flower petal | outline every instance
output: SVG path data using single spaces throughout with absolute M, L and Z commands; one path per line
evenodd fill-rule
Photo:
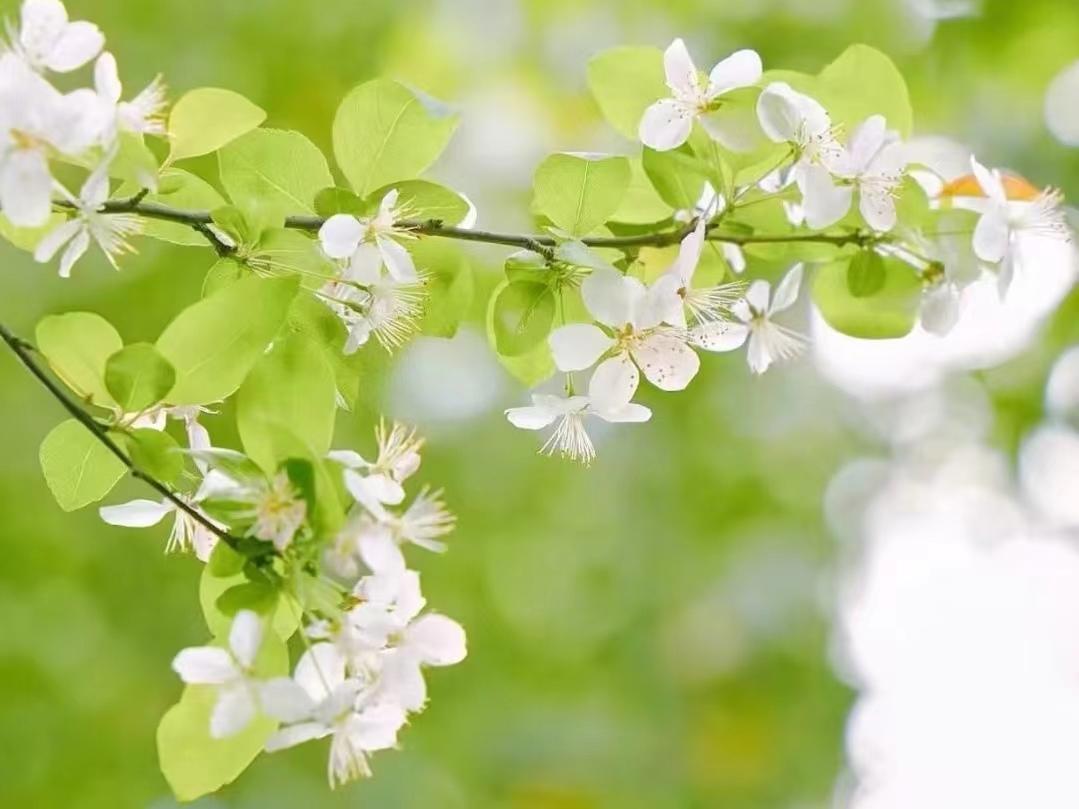
M 763 70 L 762 60 L 755 50 L 744 49 L 735 52 L 715 65 L 709 76 L 709 84 L 708 93 L 709 97 L 715 97 L 733 89 L 752 86 L 760 80 Z
M 38 227 L 47 222 L 51 209 L 51 193 L 52 179 L 45 156 L 37 149 L 15 149 L 7 155 L 0 170 L 0 208 L 13 225 L 20 227 Z
M 1003 205 L 1008 197 L 999 172 L 988 169 L 972 155 L 971 160 L 972 171 L 981 189 L 989 199 Z
M 19 39 L 19 44 L 32 60 L 41 60 L 50 52 L 62 35 L 68 23 L 68 16 L 63 3 L 58 0 L 24 0 L 21 9 Z
M 239 683 L 220 690 L 210 718 L 210 736 L 218 740 L 234 735 L 244 729 L 255 717 L 257 710 L 253 695 L 245 684 Z
M 427 690 L 418 659 L 401 649 L 393 649 L 385 656 L 381 676 L 381 686 L 390 701 L 399 705 L 407 711 L 421 711 L 427 699 Z
M 119 78 L 116 58 L 110 52 L 104 52 L 98 58 L 94 66 L 95 88 L 98 94 L 113 105 L 120 101 L 122 94 L 122 85 Z
M 698 70 L 693 61 L 684 42 L 681 38 L 675 38 L 665 51 L 663 58 L 666 81 L 669 87 L 674 91 L 687 94 L 695 92 L 699 86 Z
M 715 352 L 724 352 L 734 350 L 743 345 L 748 335 L 748 328 L 745 324 L 719 320 L 700 324 L 694 327 L 689 332 L 689 339 L 692 344 L 704 350 Z
M 644 145 L 657 151 L 666 151 L 677 148 L 686 142 L 692 132 L 693 120 L 693 111 L 677 100 L 668 98 L 655 102 L 645 110 L 640 123 L 638 133 L 639 138 Z
M 769 315 L 781 312 L 791 307 L 797 299 L 804 273 L 804 264 L 800 262 L 792 267 L 777 286 L 768 311 Z
M 69 243 L 61 256 L 59 271 L 60 278 L 69 278 L 74 265 L 85 254 L 89 247 L 91 239 L 90 234 L 84 229 L 80 229 Z
M 849 186 L 839 186 L 834 183 L 828 170 L 818 165 L 805 165 L 798 177 L 798 184 L 803 196 L 803 203 L 806 222 L 810 228 L 817 230 L 827 228 L 842 219 L 849 211 L 853 196 L 853 188 Z
M 168 502 L 161 502 L 142 499 L 137 499 L 120 505 L 101 507 L 98 513 L 107 524 L 123 527 L 142 528 L 157 525 L 167 515 L 175 510 L 175 506 Z
M 402 552 L 389 529 L 381 526 L 373 526 L 366 530 L 362 531 L 357 539 L 357 547 L 360 555 L 365 564 L 376 574 L 399 574 L 405 571 L 405 560 Z
M 263 632 L 263 624 L 258 614 L 251 610 L 244 609 L 237 612 L 231 625 L 229 637 L 229 645 L 237 661 L 246 669 L 251 669 L 262 642 Z
M 324 251 L 329 258 L 340 259 L 350 258 L 359 246 L 364 234 L 364 227 L 354 216 L 343 214 L 337 214 L 327 219 L 318 232 L 320 242 Z
M 548 340 L 556 367 L 560 370 L 567 372 L 583 370 L 590 367 L 615 344 L 614 340 L 593 324 L 571 324 L 557 329 L 549 335 Z
M 66 221 L 49 231 L 36 246 L 34 254 L 35 261 L 42 263 L 50 262 L 58 251 L 73 238 L 79 232 L 83 225 L 78 219 L 71 219 Z
M 345 679 L 345 659 L 336 645 L 332 643 L 324 642 L 312 645 L 297 662 L 293 677 L 296 682 L 316 703 L 324 701 Z
M 278 677 L 260 684 L 259 693 L 262 708 L 267 715 L 282 722 L 294 723 L 311 716 L 315 708 L 315 704 L 306 690 L 289 677 Z
M 267 741 L 264 748 L 268 752 L 273 752 L 292 747 L 312 740 L 324 738 L 332 733 L 332 729 L 318 722 L 306 722 L 284 728 L 273 734 Z
M 366 751 L 375 751 L 393 748 L 397 743 L 397 734 L 406 722 L 406 711 L 400 706 L 386 703 L 368 708 L 349 717 L 345 726 L 345 732 L 353 747 Z
M 894 197 L 888 189 L 883 189 L 877 186 L 869 186 L 862 184 L 859 188 L 859 209 L 866 222 L 870 227 L 879 232 L 886 232 L 892 230 L 897 222 L 897 211 Z
M 235 679 L 239 673 L 231 656 L 226 650 L 215 646 L 185 648 L 180 651 L 173 660 L 171 666 L 185 683 L 192 684 L 218 685 Z
M 959 297 L 957 288 L 952 284 L 942 284 L 925 294 L 922 302 L 921 313 L 921 324 L 926 331 L 937 336 L 944 336 L 949 333 L 958 321 L 959 315 Z
M 976 225 L 973 237 L 973 249 L 978 258 L 986 262 L 997 263 L 1003 260 L 1008 252 L 1010 235 L 1006 208 L 1001 204 L 994 203 L 983 214 Z
M 752 104 L 729 101 L 721 109 L 715 112 L 701 116 L 699 120 L 704 128 L 714 140 L 734 152 L 745 153 L 753 151 L 762 142 L 761 129 L 756 110 Z
M 555 421 L 562 413 L 539 402 L 540 397 L 533 396 L 536 405 L 506 409 L 505 414 L 509 422 L 520 429 L 529 430 L 537 430 L 545 428 Z
M 406 642 L 409 651 L 415 654 L 423 664 L 437 666 L 453 665 L 463 660 L 467 654 L 466 634 L 463 628 L 456 622 L 446 616 L 435 614 L 428 614 L 419 618 L 407 629 Z
M 621 328 L 633 322 L 641 300 L 646 296 L 646 289 L 642 282 L 635 278 L 624 276 L 615 269 L 595 269 L 583 282 L 581 288 L 582 297 L 588 310 L 597 321 L 613 328 Z
M 676 391 L 685 389 L 698 372 L 700 365 L 699 357 L 687 344 L 684 336 L 666 332 L 654 332 L 634 345 L 630 351 L 634 360 L 647 379 L 659 389 L 667 391 Z
M 602 413 L 617 409 L 630 402 L 639 385 L 639 370 L 625 353 L 604 361 L 598 366 L 590 379 L 588 393 L 593 407 L 597 412 Z
M 418 280 L 418 275 L 411 255 L 406 248 L 391 238 L 379 235 L 376 239 L 378 247 L 390 275 L 399 282 L 406 283 Z
M 608 422 L 613 423 L 641 423 L 646 422 L 651 419 L 652 411 L 645 406 L 630 402 L 619 407 L 604 411 L 597 411 L 596 415 Z
M 105 39 L 99 28 L 91 22 L 77 21 L 66 26 L 45 61 L 46 67 L 57 72 L 67 72 L 75 70 L 88 63 L 98 55 L 104 45 Z

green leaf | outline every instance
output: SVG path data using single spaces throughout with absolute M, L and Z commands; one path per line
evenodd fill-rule
M 663 153 L 645 147 L 642 154 L 642 166 L 653 187 L 664 202 L 676 209 L 694 209 L 701 197 L 707 177 L 707 168 L 703 166 L 688 144 Z
M 297 290 L 297 281 L 290 279 L 266 279 L 251 277 L 237 281 L 182 311 L 168 326 L 157 342 L 157 349 L 175 368 L 178 380 L 166 399 L 173 405 L 204 404 L 221 400 L 234 393 L 280 329 Z
M 629 161 L 625 157 L 560 153 L 548 157 L 537 169 L 534 180 L 535 210 L 549 219 L 558 227 L 574 235 L 584 235 L 606 222 L 619 208 L 630 181 Z
M 0 212 L 0 236 L 17 248 L 24 251 L 33 252 L 44 237 L 59 225 L 66 221 L 67 217 L 61 213 L 52 213 L 44 225 L 31 228 L 14 226 L 4 214 Z
M 250 271 L 240 262 L 230 257 L 221 258 L 208 270 L 203 282 L 202 291 L 203 298 L 209 296 L 249 275 Z
M 145 201 L 183 210 L 212 211 L 224 205 L 226 201 L 211 185 L 195 175 L 178 168 L 167 168 L 158 179 L 158 191 L 147 196 Z M 174 244 L 189 246 L 209 247 L 209 243 L 203 236 L 187 225 L 149 218 L 143 220 L 144 226 L 143 235 Z
M 913 127 L 913 112 L 906 83 L 899 70 L 887 55 L 867 45 L 857 44 L 850 47 L 834 61 L 822 70 L 818 77 L 823 96 L 819 99 L 829 111 L 834 123 L 844 126 L 848 132 L 871 115 L 880 114 L 886 118 L 889 128 L 897 130 L 904 139 L 910 137 Z
M 107 495 L 127 471 L 125 465 L 117 458 L 84 425 L 73 419 L 61 423 L 48 434 L 41 445 L 39 459 L 48 486 L 62 510 L 73 511 L 100 500 Z
M 199 602 L 209 630 L 214 636 L 222 636 L 228 633 L 235 611 L 228 612 L 235 602 L 227 600 L 222 604 L 221 600 L 224 594 L 249 582 L 244 573 L 245 558 L 223 543 L 218 543 L 211 553 L 209 561 L 202 570 L 199 586 Z M 247 607 L 263 615 L 272 615 L 272 624 L 274 631 L 281 640 L 288 640 L 295 632 L 299 625 L 301 614 L 297 604 L 290 596 L 281 592 L 274 603 L 262 603 L 258 607 L 251 605 Z
M 599 53 L 588 63 L 588 80 L 589 86 L 604 116 L 611 125 L 627 138 L 637 142 L 640 121 L 646 108 L 656 100 L 671 95 L 666 85 L 662 51 L 653 47 L 620 47 Z
M 555 296 L 549 285 L 526 281 L 514 281 L 501 288 L 493 301 L 493 326 L 496 349 L 501 356 L 516 357 L 529 352 L 546 339 L 550 332 L 556 309 Z
M 850 272 L 850 260 L 837 261 L 819 268 L 813 287 L 813 298 L 826 321 L 835 329 L 850 336 L 865 339 L 882 339 L 902 337 L 911 331 L 916 320 L 921 294 L 921 282 L 913 268 L 897 259 L 883 258 L 883 280 L 876 292 L 866 297 L 857 297 L 852 294 L 848 279 Z
M 177 442 L 166 432 L 149 428 L 135 429 L 125 437 L 129 456 L 138 468 L 165 483 L 173 483 L 184 470 L 184 456 Z
M 72 312 L 43 318 L 36 327 L 37 349 L 45 356 L 54 372 L 80 397 L 100 406 L 109 407 L 115 403 L 107 388 L 105 379 L 106 365 L 109 358 L 123 347 L 122 338 L 112 325 L 99 315 L 85 312 Z
M 883 257 L 879 254 L 872 250 L 862 250 L 851 259 L 848 269 L 847 277 L 848 289 L 851 295 L 858 298 L 868 297 L 877 294 L 884 287 L 886 280 L 886 273 Z
M 372 193 L 367 200 L 367 209 L 374 210 L 389 191 L 395 189 L 399 192 L 397 206 L 405 210 L 409 218 L 423 220 L 438 220 L 447 225 L 456 225 L 466 218 L 471 208 L 467 200 L 449 188 L 424 180 L 406 180 L 385 186 Z
M 424 315 L 421 325 L 421 334 L 447 338 L 454 336 L 460 323 L 468 314 L 473 302 L 475 293 L 475 282 L 472 267 L 460 248 L 449 240 L 425 239 L 408 245 L 417 266 L 425 273 L 426 298 Z
M 336 274 L 337 268 L 324 254 L 317 240 L 297 230 L 282 228 L 271 228 L 262 233 L 252 251 L 252 260 L 255 265 L 267 265 L 278 271 L 292 272 L 300 276 L 302 286 L 309 289 L 316 289 L 322 286 L 326 280 Z
M 337 390 L 349 409 L 355 406 L 360 379 L 357 367 L 362 354 L 344 355 L 343 351 L 347 338 L 347 332 L 343 324 L 329 308 L 311 296 L 298 295 L 289 311 L 287 326 L 290 332 L 309 340 L 320 347 L 333 368 Z
M 211 153 L 259 126 L 266 119 L 266 113 L 243 96 L 230 90 L 215 88 L 201 88 L 190 91 L 180 98 L 173 107 L 168 121 L 168 132 L 171 145 L 170 161 L 176 161 Z
M 141 135 L 128 132 L 120 132 L 118 138 L 119 148 L 108 169 L 109 176 L 131 183 L 140 188 L 154 189 L 158 188 L 158 175 L 159 165 L 156 157 L 146 144 Z
M 137 413 L 161 401 L 175 384 L 176 376 L 174 368 L 162 357 L 154 346 L 148 343 L 138 343 L 125 347 L 108 358 L 105 368 L 105 384 L 112 397 L 125 413 Z
M 239 138 L 223 148 L 218 155 L 221 182 L 231 200 L 244 211 L 266 208 L 283 217 L 290 214 L 315 214 L 315 198 L 322 189 L 333 184 L 333 178 L 325 157 L 311 141 L 298 132 L 269 129 L 258 129 Z
M 291 335 L 276 342 L 272 351 L 260 358 L 237 393 L 237 423 L 245 452 L 268 473 L 274 471 L 279 463 L 291 457 L 295 439 L 299 439 L 312 455 L 321 457 L 329 451 L 334 429 L 336 406 L 336 390 L 333 370 L 318 345 L 298 335 Z M 287 436 L 283 442 L 279 437 L 283 434 Z
M 656 191 L 639 160 L 630 160 L 631 179 L 618 210 L 611 216 L 612 220 L 619 223 L 641 225 L 652 225 L 670 218 L 673 212 L 672 207 L 666 203 Z
M 340 213 L 349 214 L 359 217 L 368 215 L 370 212 L 368 204 L 361 198 L 351 191 L 346 189 L 334 187 L 328 187 L 319 191 L 316 195 L 314 203 L 317 215 L 327 218 Z
M 417 176 L 432 164 L 442 152 L 456 126 L 457 118 L 431 109 L 409 89 L 388 79 L 377 79 L 360 85 L 347 96 L 338 109 L 333 127 L 334 154 L 338 165 L 356 192 L 363 197 L 389 183 Z
M 217 689 L 212 686 L 186 686 L 179 702 L 167 711 L 160 722 L 157 733 L 158 756 L 162 772 L 178 800 L 189 801 L 214 792 L 237 778 L 261 752 L 267 740 L 277 728 L 278 723 L 260 714 L 243 731 L 223 739 L 210 737 L 210 717 L 217 699 Z M 286 645 L 274 632 L 265 633 L 254 668 L 257 676 L 267 679 L 288 674 L 288 655 Z M 214 641 L 219 646 L 226 645 L 226 633 Z

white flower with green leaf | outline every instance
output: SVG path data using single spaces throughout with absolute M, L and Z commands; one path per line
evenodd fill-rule
M 8 29 L 11 50 L 35 70 L 63 73 L 74 71 L 91 61 L 103 49 L 105 38 L 96 24 L 84 21 L 70 22 L 64 4 L 58 0 L 24 0 L 21 9 L 20 24 L 16 27 L 9 24 Z
M 328 257 L 348 263 L 345 278 L 368 284 L 380 277 L 380 270 L 383 265 L 395 281 L 404 284 L 415 283 L 420 279 L 411 255 L 399 240 L 413 237 L 408 229 L 399 227 L 399 222 L 406 217 L 397 207 L 399 192 L 395 189 L 388 192 L 381 201 L 377 213 L 372 216 L 360 218 L 349 214 L 337 214 L 328 218 L 319 231 L 320 244 Z

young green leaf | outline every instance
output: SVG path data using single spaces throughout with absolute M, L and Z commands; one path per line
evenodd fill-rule
M 105 366 L 105 384 L 112 398 L 126 413 L 137 413 L 161 401 L 175 384 L 176 374 L 170 363 L 150 343 L 137 343 L 126 347 L 109 357 Z
M 318 345 L 300 335 L 291 335 L 276 342 L 272 351 L 260 358 L 237 393 L 237 422 L 244 449 L 249 456 L 268 472 L 272 472 L 278 464 L 291 456 L 295 437 L 299 439 L 312 455 L 323 456 L 330 449 L 336 414 L 336 390 L 333 370 Z M 289 434 L 283 443 L 278 437 L 285 432 Z
M 122 131 L 118 136 L 118 149 L 115 156 L 109 166 L 109 176 L 131 183 L 140 188 L 154 189 L 158 188 L 158 175 L 159 165 L 156 157 L 146 144 L 141 135 Z
M 611 125 L 627 138 L 637 142 L 640 122 L 646 108 L 657 100 L 671 94 L 666 85 L 662 51 L 653 47 L 618 47 L 601 53 L 592 58 L 588 65 L 588 84 L 604 116 Z
M 676 209 L 691 210 L 696 207 L 701 197 L 707 177 L 707 169 L 693 152 L 689 145 L 685 144 L 677 149 L 661 152 L 644 147 L 642 158 L 643 169 L 655 190 L 665 203 Z
M 145 198 L 146 202 L 156 203 L 181 210 L 211 211 L 225 205 L 225 200 L 210 184 L 193 174 L 178 168 L 168 168 L 162 172 L 158 182 L 158 190 Z M 156 219 L 144 219 L 143 235 L 174 244 L 188 246 L 209 247 L 207 240 L 188 225 Z M 134 192 L 135 186 L 128 186 L 126 190 Z
M 166 483 L 172 483 L 182 474 L 184 467 L 184 455 L 176 440 L 166 432 L 149 428 L 141 428 L 132 431 L 125 436 L 128 454 L 135 466 L 159 480 Z
M 499 354 L 509 357 L 517 357 L 529 352 L 546 339 L 551 329 L 556 309 L 556 298 L 549 285 L 526 281 L 514 281 L 501 288 L 493 301 L 493 328 L 496 348 Z
M 837 261 L 819 268 L 813 287 L 813 299 L 826 321 L 835 329 L 847 335 L 864 339 L 882 339 L 902 337 L 911 331 L 916 320 L 921 293 L 921 282 L 913 268 L 897 259 L 887 258 L 882 260 L 884 278 L 876 292 L 866 297 L 857 297 L 852 294 L 848 279 L 850 272 L 850 260 Z
M 298 287 L 294 279 L 267 279 L 248 277 L 228 286 L 182 311 L 165 330 L 156 344 L 158 350 L 175 368 L 178 380 L 166 399 L 172 404 L 204 404 L 221 400 L 234 393 L 281 327 Z
M 630 168 L 627 158 L 612 156 L 558 153 L 547 158 L 537 169 L 534 180 L 535 209 L 558 227 L 574 235 L 584 235 L 603 224 L 618 210 L 630 181 Z
M 448 338 L 454 336 L 460 323 L 468 314 L 474 300 L 475 288 L 474 274 L 471 265 L 459 247 L 448 240 L 427 239 L 418 241 L 410 246 L 415 262 L 425 273 L 426 298 L 421 330 L 424 335 Z
M 385 186 L 375 191 L 369 196 L 366 207 L 370 210 L 377 209 L 378 204 L 390 190 L 397 189 L 398 195 L 397 206 L 406 211 L 409 218 L 424 220 L 438 220 L 446 225 L 455 225 L 463 221 L 470 211 L 470 206 L 467 200 L 449 188 L 424 180 L 406 180 Z
M 614 222 L 633 225 L 653 225 L 670 218 L 673 212 L 671 206 L 665 202 L 655 189 L 645 171 L 640 160 L 630 160 L 631 178 L 620 206 L 610 218 Z
M 83 425 L 73 419 L 61 423 L 48 434 L 41 445 L 39 459 L 48 486 L 62 510 L 73 511 L 100 500 L 107 495 L 126 472 L 126 467 Z
M 872 250 L 862 250 L 851 259 L 848 269 L 847 276 L 848 289 L 851 295 L 857 298 L 869 297 L 879 292 L 884 287 L 886 280 L 886 272 L 883 257 Z
M 32 253 L 44 237 L 67 219 L 63 213 L 52 213 L 44 225 L 30 228 L 14 226 L 4 214 L 0 212 L 0 236 L 18 249 Z
M 221 181 L 232 202 L 245 211 L 266 206 L 282 217 L 291 214 L 315 214 L 315 196 L 323 189 L 333 184 L 333 178 L 325 157 L 311 141 L 298 132 L 270 129 L 257 129 L 237 139 L 220 150 L 218 157 Z
M 80 397 L 100 406 L 112 406 L 114 401 L 107 388 L 105 376 L 107 360 L 123 347 L 122 338 L 112 325 L 99 315 L 86 312 L 72 312 L 43 318 L 36 327 L 37 349 L 45 356 L 54 372 Z
M 389 183 L 415 177 L 431 165 L 443 151 L 457 123 L 456 116 L 433 110 L 410 90 L 391 80 L 377 79 L 365 83 L 356 88 L 344 99 L 337 112 L 333 127 L 334 154 L 338 165 L 357 193 L 364 197 L 376 189 Z
M 818 79 L 824 96 L 820 99 L 828 109 L 834 123 L 844 126 L 848 131 L 872 115 L 879 114 L 885 116 L 889 128 L 897 130 L 902 138 L 910 137 L 913 127 L 913 112 L 906 83 L 901 73 L 889 57 L 876 49 L 862 44 L 857 44 L 850 47 L 820 72 Z
M 232 606 L 227 600 L 223 606 L 221 600 L 224 594 L 249 581 L 243 573 L 245 558 L 223 543 L 218 543 L 212 551 L 209 562 L 203 569 L 199 585 L 199 602 L 209 630 L 215 636 L 227 634 L 234 614 L 222 609 Z M 263 615 L 272 615 L 271 625 L 279 638 L 286 641 L 294 634 L 299 625 L 301 614 L 298 606 L 293 599 L 282 593 L 272 605 L 261 605 L 267 609 L 249 607 Z
M 168 132 L 171 145 L 170 158 L 173 162 L 214 152 L 244 134 L 258 127 L 266 119 L 266 113 L 243 96 L 230 90 L 215 88 L 200 88 L 187 93 L 179 99 L 173 107 L 168 121 Z
M 549 346 L 546 340 L 540 340 L 529 351 L 517 356 L 509 356 L 498 353 L 498 359 L 510 374 L 524 385 L 532 387 L 549 378 L 555 372 L 555 367 Z M 504 290 L 512 283 L 507 279 L 496 286 L 489 299 L 486 316 L 486 331 L 489 343 L 497 352 L 496 319 L 496 303 Z

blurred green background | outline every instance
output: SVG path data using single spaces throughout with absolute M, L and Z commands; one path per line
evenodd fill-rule
M 329 793 L 322 744 L 263 757 L 235 784 L 199 807 L 505 807 L 514 809 L 827 807 L 843 765 L 842 732 L 850 696 L 828 662 L 836 550 L 819 513 L 824 486 L 843 461 L 866 447 L 844 417 L 850 405 L 816 377 L 808 360 L 751 380 L 741 355 L 710 357 L 687 394 L 643 397 L 656 412 L 652 423 L 598 438 L 599 461 L 587 471 L 535 455 L 535 437 L 509 428 L 500 409 L 523 402 L 526 394 L 495 365 L 475 329 L 450 342 L 424 341 L 396 357 L 388 381 L 370 383 L 363 412 L 341 415 L 338 445 L 368 449 L 376 409 L 419 423 L 430 440 L 420 479 L 443 487 L 460 520 L 446 557 L 414 556 L 431 606 L 460 620 L 469 631 L 470 655 L 462 666 L 430 672 L 431 707 L 402 736 L 403 749 L 374 757 L 375 779 Z M 1079 6 L 1069 0 L 986 0 L 975 17 L 932 22 L 923 13 L 930 0 L 486 0 L 319 2 L 196 0 L 158 2 L 71 1 L 71 17 L 94 20 L 105 30 L 130 92 L 162 72 L 173 94 L 205 84 L 235 88 L 269 111 L 268 126 L 301 129 L 327 151 L 335 104 L 353 85 L 380 73 L 409 82 L 462 108 L 460 133 L 433 173 L 472 197 L 486 226 L 527 227 L 530 173 L 547 151 L 623 147 L 601 123 L 584 84 L 588 56 L 612 44 L 665 43 L 683 34 L 703 67 L 739 46 L 759 49 L 767 66 L 816 71 L 855 40 L 875 45 L 894 57 L 910 81 L 919 132 L 951 134 L 1036 180 L 1079 193 L 1079 153 L 1053 142 L 1043 123 L 1042 102 L 1050 78 L 1079 56 Z M 37 468 L 37 444 L 62 415 L 10 356 L 0 358 L 0 806 L 166 808 L 174 805 L 155 764 L 154 728 L 181 688 L 167 666 L 177 649 L 205 640 L 196 595 L 198 562 L 162 554 L 166 530 L 138 532 L 104 526 L 93 508 L 64 515 L 54 505 Z M 0 317 L 28 337 L 41 315 L 75 308 L 100 312 L 130 341 L 154 339 L 180 305 L 197 298 L 211 252 L 146 243 L 117 275 L 97 256 L 81 264 L 70 282 L 7 247 L 0 248 Z M 1001 422 L 1015 430 L 1035 417 L 1043 360 L 1001 382 Z M 499 250 L 475 252 L 481 297 L 497 277 Z M 1045 360 L 1072 333 L 1067 321 L 1032 356 Z M 207 421 L 218 444 L 235 440 L 227 413 Z M 125 482 L 109 502 L 147 493 Z

